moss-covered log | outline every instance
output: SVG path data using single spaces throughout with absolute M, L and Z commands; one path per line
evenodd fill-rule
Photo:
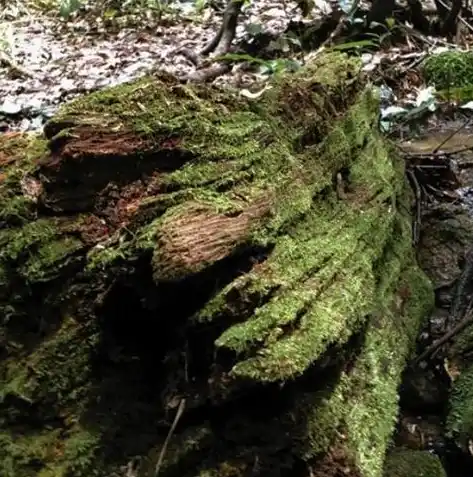
M 360 73 L 358 63 L 340 55 L 328 55 L 297 73 L 280 78 L 257 100 L 247 99 L 228 89 L 180 84 L 170 77 L 147 78 L 86 96 L 63 107 L 39 138 L 21 135 L 2 136 L 0 150 L 0 304 L 1 314 L 0 475 L 7 477 L 40 477 L 129 475 L 132 469 L 116 470 L 136 456 L 142 456 L 139 476 L 161 475 L 170 476 L 208 476 L 307 475 L 326 476 L 380 477 L 387 444 L 397 417 L 397 383 L 421 321 L 432 303 L 432 288 L 416 264 L 411 245 L 410 197 L 401 159 L 377 130 L 378 101 Z M 163 445 L 178 409 L 183 412 L 163 454 Z

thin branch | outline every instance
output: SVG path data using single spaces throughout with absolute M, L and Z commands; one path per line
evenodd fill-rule
M 420 237 L 421 218 L 422 196 L 421 189 L 414 172 L 411 170 L 407 170 L 407 174 L 409 179 L 410 179 L 411 185 L 415 194 L 416 211 L 416 215 L 413 222 L 412 238 L 414 246 L 418 245 Z
M 467 126 L 472 120 L 473 119 L 469 118 L 461 125 L 447 136 L 447 138 L 442 141 L 433 151 L 433 154 L 437 154 L 441 147 L 444 145 L 459 132 Z
M 423 159 L 434 158 L 445 158 L 459 154 L 464 152 L 473 150 L 473 146 L 469 146 L 453 151 L 439 152 L 433 153 L 435 152 L 424 152 L 420 153 L 404 151 L 403 154 L 406 159 L 411 159 L 409 158 L 416 159 L 414 158 L 420 159 L 425 158 Z M 419 166 L 422 167 L 427 167 L 425 166 Z
M 174 420 L 163 445 L 155 468 L 154 477 L 157 477 L 163 462 L 165 454 L 171 438 L 180 419 L 184 411 L 186 402 L 185 398 L 182 398 L 179 404 Z
M 434 342 L 421 353 L 413 362 L 413 366 L 417 366 L 421 361 L 423 361 L 430 356 L 442 346 L 452 339 L 458 334 L 470 325 L 473 324 L 473 319 L 472 304 L 470 301 L 470 305 L 467 312 L 464 317 L 456 326 L 451 329 L 440 338 Z
M 472 33 L 473 31 L 473 26 L 470 25 L 462 16 L 458 14 L 461 9 L 461 2 L 459 2 L 460 4 L 460 8 L 457 13 L 458 20 L 464 24 Z M 450 16 L 455 16 L 453 11 L 453 7 L 449 7 L 441 0 L 437 0 L 439 4 L 441 4 L 444 8 L 448 10 L 450 14 Z

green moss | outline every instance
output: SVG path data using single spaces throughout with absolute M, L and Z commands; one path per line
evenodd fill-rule
M 436 97 L 444 101 L 453 101 L 459 103 L 464 103 L 469 101 L 473 99 L 473 85 L 469 85 L 463 87 L 453 88 L 442 90 L 435 93 Z
M 448 90 L 452 88 L 458 88 L 473 85 L 473 56 L 470 52 L 449 51 L 429 56 L 424 63 L 424 72 L 427 83 L 435 86 L 437 90 Z
M 320 176 L 318 189 L 331 180 L 331 167 L 311 159 L 305 171 L 300 169 L 301 161 L 294 153 L 292 146 L 298 143 L 304 127 L 315 125 L 323 132 L 330 128 L 325 120 L 332 114 L 331 94 L 340 94 L 340 88 L 347 87 L 347 93 L 359 92 L 362 88 L 349 79 L 359 69 L 359 62 L 335 53 L 329 61 L 320 59 L 318 65 L 307 69 L 304 73 L 283 78 L 258 102 L 247 101 L 235 92 L 202 86 L 193 87 L 175 84 L 166 76 L 125 84 L 78 99 L 63 107 L 51 124 L 73 123 L 75 116 L 83 117 L 83 112 L 87 110 L 89 118 L 80 127 L 94 126 L 111 127 L 106 121 L 113 123 L 115 130 L 131 130 L 146 139 L 142 149 L 157 149 L 168 154 L 170 163 L 183 157 L 193 160 L 163 178 L 163 186 L 173 190 L 186 188 L 195 200 L 214 203 L 220 210 L 222 203 L 227 211 L 240 207 L 242 203 L 272 192 L 277 184 L 282 191 L 294 179 L 293 172 L 301 177 L 306 173 L 310 174 L 305 183 Z M 292 200 L 306 210 L 310 200 Z M 290 104 L 291 94 L 299 99 L 298 104 Z M 304 183 L 300 193 L 311 194 Z M 282 108 L 282 94 L 287 104 Z M 350 101 L 357 95 L 349 94 Z M 341 102 L 349 102 L 346 97 Z
M 53 238 L 57 232 L 56 223 L 55 219 L 41 219 L 36 221 L 30 222 L 22 227 L 4 230 L 0 232 L 0 260 L 7 262 L 17 262 L 23 254 L 27 253 L 32 246 L 43 244 Z
M 50 125 L 73 124 L 76 116 L 83 118 L 83 112 L 88 110 L 88 118 L 80 127 L 112 127 L 118 131 L 133 131 L 146 140 L 142 148 L 166 153 L 170 163 L 183 157 L 189 159 L 185 164 L 159 179 L 163 188 L 173 192 L 142 202 L 141 211 L 153 206 L 164 215 L 155 225 L 154 235 L 168 220 L 174 220 L 181 212 L 185 214 L 189 201 L 223 214 L 238 213 L 263 196 L 273 201 L 266 227 L 260 227 L 247 246 L 271 244 L 279 230 L 298 215 L 306 213 L 311 208 L 313 195 L 331 184 L 334 171 L 349 162 L 352 151 L 359 147 L 376 117 L 377 102 L 367 90 L 357 105 L 349 111 L 345 131 L 335 127 L 330 142 L 299 152 L 301 139 L 318 143 L 325 132 L 332 129 L 328 121 L 336 108 L 346 109 L 344 104 L 353 102 L 364 88 L 358 80 L 359 62 L 335 53 L 328 59 L 320 58 L 316 66 L 311 66 L 302 73 L 282 78 L 258 102 L 247 101 L 234 92 L 201 86 L 192 87 L 174 84 L 167 76 L 134 82 L 81 98 L 63 107 Z M 131 235 L 124 233 L 105 250 L 95 250 L 90 254 L 89 269 L 102 268 L 114 262 L 140 253 L 143 235 L 149 236 L 149 226 L 146 231 L 137 230 Z M 159 249 L 155 260 L 156 276 L 161 278 L 160 271 Z M 342 98 L 340 104 L 332 105 L 332 97 Z
M 27 436 L 14 435 L 4 432 L 0 432 L 0 474 L 4 477 L 30 477 L 34 475 L 38 475 L 38 468 L 41 468 L 42 463 L 54 457 L 55 449 L 57 445 L 60 434 L 60 430 L 53 430 Z
M 71 318 L 64 320 L 57 332 L 44 341 L 25 359 L 3 363 L 3 381 L 1 385 L 4 394 L 9 393 L 26 397 L 29 401 L 38 403 L 46 407 L 43 411 L 49 413 L 54 412 L 54 408 L 58 409 L 68 404 L 72 404 L 77 408 L 86 396 L 91 373 L 90 352 L 94 349 L 98 336 L 93 333 L 89 326 L 84 328 Z
M 23 223 L 34 216 L 34 208 L 35 202 L 33 197 L 29 197 L 22 192 L 21 181 L 25 176 L 35 168 L 38 162 L 47 152 L 47 141 L 39 135 L 31 134 L 23 134 L 19 135 L 3 135 L 0 139 L 0 221 L 8 222 Z
M 80 240 L 73 237 L 62 237 L 64 238 L 54 240 L 44 243 L 35 251 L 34 255 L 29 258 L 20 269 L 20 273 L 30 282 L 47 281 L 59 275 L 64 267 L 73 262 L 76 258 L 80 261 L 80 257 L 74 257 L 75 253 L 83 249 L 83 244 Z
M 65 435 L 61 429 L 55 429 L 25 436 L 18 435 L 14 436 L 6 433 L 0 433 L 0 470 L 2 477 L 30 477 L 34 475 L 38 477 L 67 477 L 72 476 L 76 477 L 99 476 L 101 471 L 96 466 L 94 459 L 100 436 L 95 433 L 78 428 L 73 428 Z
M 447 474 L 443 468 L 439 458 L 435 455 L 427 451 L 418 451 L 397 449 L 387 455 L 383 477 L 446 477 Z
M 338 250 L 332 250 L 332 259 L 327 261 L 330 268 L 324 268 L 321 272 L 307 278 L 305 282 L 294 283 L 294 288 L 279 294 L 265 306 L 257 309 L 253 318 L 242 325 L 231 328 L 217 340 L 216 345 L 239 349 L 238 342 L 244 340 L 246 348 L 248 341 L 262 341 L 266 338 L 267 346 L 258 356 L 236 365 L 233 371 L 237 375 L 269 380 L 282 379 L 302 373 L 332 342 L 343 343 L 363 323 L 366 316 L 373 307 L 373 295 L 375 284 L 375 278 L 372 272 L 371 265 L 378 252 L 379 243 L 376 239 L 383 241 L 385 231 L 379 216 L 366 214 L 362 220 L 358 219 L 356 229 L 345 227 L 339 235 Z M 299 319 L 298 332 L 285 336 L 282 328 Z M 364 236 L 371 236 L 373 246 L 366 247 L 362 245 Z M 300 254 L 307 257 L 310 250 L 317 250 L 320 246 L 320 242 L 317 248 L 308 246 Z M 322 252 L 321 263 L 327 258 Z M 340 235 L 346 232 L 345 240 Z
M 76 260 L 81 260 L 81 256 L 77 253 L 83 249 L 83 244 L 79 239 L 72 236 L 61 236 L 59 222 L 55 219 L 39 219 L 14 228 L 7 228 L 0 232 L 0 266 L 9 267 L 17 273 L 25 278 L 28 283 L 43 281 L 48 281 L 59 275 L 62 269 Z
M 216 320 L 227 312 L 236 293 L 240 300 L 250 297 L 256 308 L 248 312 L 248 319 L 228 329 L 216 342 L 217 346 L 231 349 L 241 354 L 255 354 L 235 365 L 232 372 L 238 376 L 270 381 L 298 376 L 333 343 L 342 344 L 363 325 L 368 314 L 377 307 L 377 279 L 375 265 L 394 229 L 397 211 L 396 196 L 401 194 L 404 182 L 403 170 L 391 149 L 373 129 L 372 121 L 377 103 L 371 94 L 366 93 L 356 102 L 340 126 L 334 128 L 320 147 L 318 153 L 319 161 L 312 161 L 313 171 L 307 173 L 309 180 L 303 182 L 298 188 L 277 202 L 274 214 L 263 231 L 259 228 L 256 243 L 265 244 L 274 239 L 275 248 L 262 267 L 227 286 L 200 311 L 196 318 L 200 321 Z M 331 168 L 338 169 L 349 166 L 349 195 L 346 201 L 338 201 L 334 193 L 325 193 L 320 201 L 314 201 L 313 196 L 331 182 Z M 286 222 L 297 216 L 300 220 L 284 233 L 276 236 Z M 409 228 L 400 240 L 405 250 L 410 248 Z M 307 152 L 304 161 L 309 162 L 312 152 Z M 399 268 L 391 276 L 397 282 Z M 314 170 L 317 177 L 309 177 Z M 326 170 L 316 168 L 322 164 Z
M 136 259 L 153 256 L 154 277 L 160 286 L 159 253 L 157 236 L 179 219 L 185 218 L 193 205 L 234 218 L 261 198 L 267 198 L 269 211 L 243 241 L 249 252 L 268 245 L 265 260 L 241 275 L 220 291 L 203 307 L 189 326 L 214 321 L 223 332 L 216 341 L 216 347 L 229 349 L 237 355 L 230 377 L 245 377 L 261 382 L 292 379 L 301 375 L 332 346 L 342 348 L 351 337 L 365 338 L 362 346 L 350 356 L 353 365 L 344 369 L 331 394 L 300 399 L 297 411 L 291 408 L 283 417 L 289 422 L 296 413 L 305 416 L 300 455 L 307 459 L 327 450 L 342 431 L 347 438 L 342 442 L 365 477 L 379 477 L 384 452 L 395 421 L 399 377 L 423 314 L 433 299 L 425 277 L 413 265 L 409 217 L 402 215 L 406 193 L 402 162 L 376 131 L 378 101 L 358 77 L 359 62 L 339 55 L 324 57 L 304 71 L 278 80 L 258 101 L 249 101 L 232 92 L 214 88 L 177 84 L 165 76 L 144 79 L 81 98 L 63 107 L 47 128 L 56 141 L 79 141 L 88 127 L 94 136 L 99 129 L 138 140 L 139 153 L 131 161 L 164 160 L 155 184 L 159 191 L 143 201 L 132 220 L 86 253 L 83 243 L 64 225 L 69 219 L 36 218 L 19 222 L 0 232 L 0 283 L 13 274 L 25 291 L 17 287 L 18 301 L 38 289 L 43 293 L 39 319 L 49 318 L 48 336 L 39 336 L 25 344 L 7 342 L 15 351 L 0 363 L 2 403 L 18 402 L 33 404 L 41 419 L 61 428 L 60 439 L 51 431 L 51 444 L 42 442 L 36 430 L 26 428 L 23 438 L 38 441 L 45 454 L 27 454 L 23 462 L 14 435 L 6 433 L 3 458 L 8 471 L 26 477 L 32 464 L 41 477 L 76 477 L 105 474 L 101 462 L 115 442 L 107 443 L 98 421 L 96 429 L 88 425 L 106 400 L 92 368 L 99 344 L 109 346 L 97 312 L 118 272 L 147 271 Z M 196 459 L 184 473 L 203 468 L 202 475 L 238 475 L 247 471 L 240 463 L 253 460 L 232 455 L 214 456 L 213 444 L 218 431 L 204 427 L 189 435 L 177 429 L 163 465 L 172 472 L 191 456 Z M 124 407 L 120 396 L 110 407 L 107 436 L 115 437 L 115 415 Z M 406 285 L 414 299 L 398 307 L 399 287 Z M 344 195 L 335 190 L 334 177 L 342 170 L 347 185 Z M 145 306 L 157 306 L 146 290 L 135 290 Z M 15 427 L 17 413 L 4 415 L 6 430 Z M 105 366 L 113 384 L 123 370 Z M 77 278 L 65 270 L 69 265 L 77 267 Z M 16 194 L 8 203 L 12 211 L 16 206 Z M 189 271 L 200 271 L 210 264 L 204 263 Z M 287 446 L 286 436 L 274 451 Z M 273 446 L 273 436 L 268 436 L 267 447 Z M 6 307 L 18 304 L 9 298 Z M 30 309 L 22 318 L 32 319 Z M 202 455 L 207 447 L 211 457 Z
M 0 199 L 0 220 L 7 221 L 14 220 L 23 223 L 32 216 L 32 209 L 34 202 L 30 199 L 22 195 L 15 196 L 10 192 L 4 195 Z
M 2 428 L 16 429 L 17 413 L 6 404 L 12 401 L 32 405 L 45 423 L 52 422 L 49 430 L 39 434 L 33 428 L 25 427 L 18 436 L 4 434 L 0 440 L 0 475 L 16 477 L 30 477 L 36 475 L 43 477 L 80 477 L 100 475 L 96 454 L 101 433 L 72 424 L 78 420 L 87 406 L 93 384 L 92 373 L 92 354 L 96 347 L 99 335 L 93 328 L 93 324 L 81 325 L 71 318 L 65 318 L 57 331 L 41 342 L 33 351 L 22 357 L 16 357 L 0 362 L 0 375 L 3 379 L 0 383 L 0 399 L 5 405 L 0 422 Z
M 427 83 L 435 86 L 437 90 L 436 95 L 439 99 L 452 101 L 463 102 L 470 101 L 473 97 L 473 56 L 470 52 L 449 51 L 438 54 L 429 56 L 425 61 L 424 66 L 424 73 Z
M 55 462 L 53 467 L 47 468 L 40 473 L 39 477 L 61 477 L 72 476 L 76 477 L 99 476 L 101 471 L 97 466 L 95 459 L 97 450 L 100 442 L 100 434 L 79 428 L 73 429 L 69 438 L 65 441 L 63 451 L 60 459 Z
M 228 88 L 222 89 L 210 88 L 204 85 L 177 85 L 174 77 L 164 74 L 154 78 L 146 78 L 94 93 L 78 99 L 62 107 L 52 122 L 71 122 L 76 115 L 80 116 L 84 126 L 94 127 L 115 125 L 116 130 L 130 128 L 146 137 L 161 141 L 172 138 L 178 141 L 172 146 L 183 144 L 185 149 L 199 155 L 203 154 L 210 159 L 241 158 L 243 154 L 248 156 L 260 149 L 260 140 L 274 137 L 267 119 L 294 119 L 296 127 L 302 124 L 311 124 L 322 119 L 319 114 L 325 109 L 325 100 L 330 98 L 330 93 L 338 93 L 338 97 L 342 96 L 345 88 L 347 93 L 357 80 L 360 67 L 359 61 L 342 54 L 334 53 L 318 59 L 311 65 L 296 74 L 283 76 L 274 85 L 259 101 L 249 101 Z M 307 114 L 293 114 L 310 105 L 306 103 L 313 103 L 314 109 L 307 108 Z M 87 120 L 83 119 L 84 110 L 89 114 Z M 287 121 L 284 128 L 280 129 L 281 134 L 287 129 Z M 289 92 L 293 92 L 294 98 L 288 97 Z M 297 98 L 297 104 L 292 103 Z M 285 102 L 285 108 L 280 107 Z
M 409 301 L 403 305 L 402 318 L 398 316 L 400 310 L 394 305 L 399 298 L 391 294 L 391 307 L 382 309 L 372 316 L 366 332 L 362 351 L 349 371 L 343 372 L 338 382 L 328 398 L 312 401 L 312 408 L 308 401 L 302 401 L 300 406 L 307 409 L 308 429 L 306 458 L 328 451 L 329 446 L 343 435 L 343 444 L 356 463 L 363 477 L 375 477 L 380 476 L 387 444 L 394 428 L 397 416 L 398 397 L 397 390 L 405 363 L 422 319 L 433 305 L 433 295 L 431 286 L 423 273 L 415 267 L 409 267 L 403 271 L 400 287 L 409 286 L 411 294 Z
M 471 365 L 460 374 L 460 376 L 453 382 L 450 399 L 450 408 L 447 420 L 447 429 L 451 436 L 457 438 L 463 443 L 473 437 L 473 366 Z

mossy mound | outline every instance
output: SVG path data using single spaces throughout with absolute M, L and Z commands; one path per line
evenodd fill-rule
M 471 352 L 473 341 L 473 333 L 471 325 L 463 331 L 456 339 L 449 350 L 449 354 L 448 367 L 451 371 L 453 380 L 450 393 L 449 406 L 449 412 L 447 418 L 447 430 L 450 436 L 455 439 L 460 446 L 466 449 L 470 440 L 473 438 L 473 361 L 471 356 Z
M 446 477 L 446 473 L 438 457 L 427 451 L 420 451 L 397 449 L 387 455 L 384 473 L 384 477 Z
M 456 438 L 461 445 L 466 446 L 473 435 L 473 366 L 468 366 L 457 378 L 453 384 L 450 399 L 450 409 L 447 421 L 447 428 L 451 435 Z
M 423 70 L 427 83 L 436 87 L 438 95 L 443 99 L 466 101 L 473 99 L 473 55 L 469 52 L 447 51 L 441 53 L 429 56 L 425 61 Z
M 380 477 L 386 445 L 396 420 L 399 377 L 422 319 L 433 303 L 431 287 L 415 263 L 411 242 L 410 196 L 401 160 L 377 129 L 378 101 L 360 74 L 358 62 L 334 53 L 298 72 L 281 78 L 257 101 L 243 98 L 234 91 L 205 86 L 182 85 L 169 76 L 147 78 L 87 96 L 65 106 L 45 128 L 45 137 L 31 137 L 30 152 L 9 162 L 3 173 L 12 179 L 0 195 L 5 204 L 21 204 L 21 214 L 9 214 L 0 233 L 1 328 L 0 471 L 2 475 L 54 477 L 105 476 L 135 456 L 145 456 L 139 473 L 152 476 L 158 461 L 161 476 L 284 475 L 309 464 L 314 475 L 335 476 L 340 469 L 350 469 L 351 476 Z M 158 458 L 177 409 L 184 409 L 163 460 Z M 13 156 L 8 138 L 2 149 L 7 158 Z

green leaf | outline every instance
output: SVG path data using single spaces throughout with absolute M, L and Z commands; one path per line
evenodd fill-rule
M 64 18 L 68 18 L 71 14 L 78 10 L 81 6 L 81 0 L 61 0 L 59 12 L 60 16 Z
M 268 62 L 259 58 L 246 54 L 228 53 L 215 57 L 215 61 L 246 61 L 251 63 L 255 63 L 259 64 L 266 65 Z
M 113 8 L 109 8 L 104 11 L 103 15 L 105 19 L 112 19 L 119 13 L 118 10 L 117 10 Z
M 355 48 L 369 47 L 373 46 L 377 46 L 377 42 L 376 42 L 372 40 L 361 40 L 359 41 L 351 42 L 334 46 L 330 49 L 338 51 Z
M 386 25 L 387 25 L 389 29 L 392 29 L 396 23 L 394 18 L 390 17 L 389 17 L 384 21 L 386 21 Z

